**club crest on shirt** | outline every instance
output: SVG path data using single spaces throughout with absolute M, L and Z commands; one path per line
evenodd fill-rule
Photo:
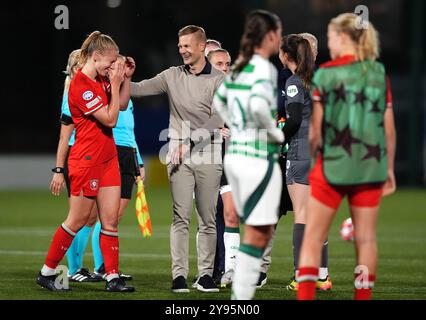
M 86 100 L 87 101 L 92 99 L 94 95 L 92 91 L 88 90 L 89 91 L 85 91 L 82 96 L 84 100 Z
M 90 181 L 90 186 L 91 190 L 97 190 L 98 188 L 98 179 L 93 179 L 91 180 Z

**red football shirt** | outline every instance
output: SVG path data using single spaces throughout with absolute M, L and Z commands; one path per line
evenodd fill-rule
M 95 82 L 79 70 L 70 83 L 68 101 L 70 110 L 76 131 L 75 142 L 71 150 L 68 161 L 69 165 L 81 167 L 90 167 L 98 165 L 111 159 L 117 154 L 115 143 L 113 136 L 112 129 L 103 125 L 93 117 L 92 113 L 102 108 L 108 106 L 111 88 L 109 82 L 98 75 Z

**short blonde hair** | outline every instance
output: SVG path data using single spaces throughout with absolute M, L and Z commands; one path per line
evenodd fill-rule
M 178 38 L 182 36 L 196 33 L 198 38 L 201 42 L 206 43 L 207 40 L 205 30 L 201 27 L 194 25 L 188 25 L 179 30 L 178 34 Z
M 215 45 L 219 48 L 223 48 L 222 47 L 221 43 L 217 40 L 213 39 L 207 39 L 206 41 L 206 45 L 211 45 L 211 44 Z
M 207 60 L 210 61 L 213 55 L 217 53 L 224 53 L 228 55 L 230 58 L 230 55 L 228 51 L 222 48 L 217 48 L 219 49 L 215 49 L 210 51 L 209 52 L 207 56 Z

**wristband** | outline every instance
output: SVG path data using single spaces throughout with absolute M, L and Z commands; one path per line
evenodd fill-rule
M 62 173 L 63 175 L 64 171 L 64 168 L 62 167 L 56 167 L 52 169 L 52 172 L 57 173 Z

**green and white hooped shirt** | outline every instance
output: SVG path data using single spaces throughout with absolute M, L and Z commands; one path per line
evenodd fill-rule
M 223 83 L 216 92 L 213 104 L 227 124 L 231 131 L 231 138 L 227 154 L 239 154 L 251 157 L 261 158 L 265 159 L 271 156 L 275 159 L 279 149 L 279 145 L 283 140 L 283 134 L 281 130 L 276 127 L 275 115 L 277 110 L 277 71 L 274 65 L 264 58 L 259 55 L 255 54 L 235 79 L 232 79 L 232 75 L 228 75 Z

